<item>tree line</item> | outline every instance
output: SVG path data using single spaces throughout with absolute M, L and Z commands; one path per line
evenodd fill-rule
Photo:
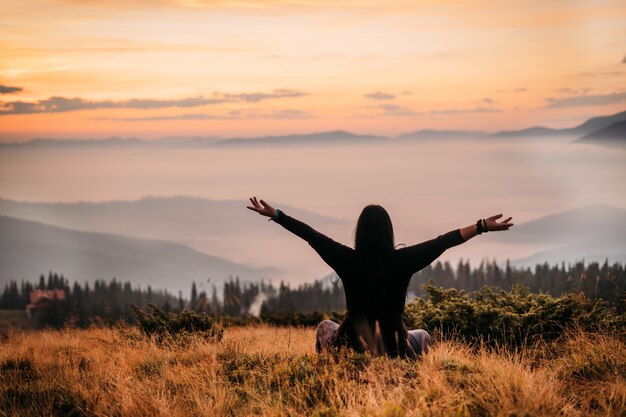
M 468 292 L 477 291 L 485 286 L 496 287 L 506 290 L 510 290 L 516 285 L 524 286 L 534 293 L 544 292 L 554 296 L 570 293 L 583 293 L 591 300 L 601 300 L 608 306 L 617 305 L 626 293 L 626 264 L 616 262 L 610 265 L 607 260 L 601 264 L 597 262 L 586 263 L 582 261 L 567 265 L 563 262 L 559 264 L 551 265 L 547 263 L 536 264 L 534 268 L 528 267 L 515 267 L 507 260 L 504 267 L 500 267 L 495 261 L 484 260 L 476 267 L 470 268 L 469 261 L 460 259 L 454 268 L 449 262 L 437 262 L 430 265 L 413 275 L 408 289 L 417 296 L 425 296 L 424 284 L 427 284 L 430 278 L 434 278 L 434 285 L 445 288 L 452 288 Z
M 5 284 L 0 300 L 0 309 L 24 309 L 29 302 L 31 292 L 37 289 L 63 289 L 65 298 L 51 300 L 50 306 L 37 318 L 41 325 L 59 326 L 69 319 L 79 326 L 86 326 L 95 320 L 112 321 L 122 319 L 134 321 L 130 305 L 144 306 L 152 303 L 167 312 L 177 312 L 187 309 L 214 315 L 233 317 L 269 317 L 274 314 L 287 314 L 321 312 L 329 313 L 346 310 L 345 299 L 340 279 L 324 279 L 292 287 L 282 281 L 276 287 L 271 281 L 243 282 L 237 277 L 231 277 L 221 286 L 221 295 L 216 285 L 207 286 L 193 282 L 189 298 L 184 298 L 181 291 L 177 296 L 165 290 L 135 287 L 129 282 L 97 280 L 91 284 L 87 282 L 69 284 L 69 280 L 62 275 L 50 271 L 47 277 L 41 274 L 37 283 L 11 281 Z M 591 300 L 601 300 L 607 306 L 618 306 L 626 296 L 626 264 L 618 263 L 611 265 L 606 261 L 602 264 L 581 262 L 565 265 L 537 264 L 534 269 L 513 267 L 508 261 L 502 269 L 494 262 L 485 261 L 471 269 L 468 261 L 460 260 L 454 268 L 449 262 L 437 261 L 415 274 L 411 280 L 408 288 L 410 296 L 424 296 L 424 285 L 432 278 L 435 286 L 472 292 L 488 286 L 509 290 L 518 284 L 526 287 L 532 292 L 545 292 L 555 296 L 574 292 L 583 293 Z

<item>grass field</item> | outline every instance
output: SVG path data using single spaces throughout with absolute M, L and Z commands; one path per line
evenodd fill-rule
M 143 337 L 134 329 L 69 329 L 58 331 L 10 332 L 4 335 L 0 347 L 0 415 L 23 416 L 43 415 L 152 416 L 243 416 L 247 415 L 386 416 L 626 416 L 626 346 L 617 337 L 574 333 L 556 347 L 527 348 L 520 353 L 493 352 L 439 339 L 425 358 L 417 362 L 346 353 L 338 356 L 316 356 L 314 350 L 314 330 L 260 326 L 226 328 L 223 341 L 216 343 L 196 338 L 187 344 L 159 344 Z

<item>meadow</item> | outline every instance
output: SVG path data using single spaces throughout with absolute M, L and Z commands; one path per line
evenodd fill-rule
M 278 327 L 260 324 L 225 328 L 222 341 L 195 336 L 183 343 L 159 341 L 140 332 L 137 327 L 47 330 L 22 332 L 9 330 L 3 334 L 0 351 L 0 416 L 56 415 L 61 416 L 311 416 L 622 416 L 626 415 L 626 346 L 618 334 L 598 334 L 570 329 L 557 344 L 537 344 L 514 350 L 473 346 L 436 335 L 431 352 L 417 362 L 345 352 L 334 355 L 315 355 L 313 328 Z

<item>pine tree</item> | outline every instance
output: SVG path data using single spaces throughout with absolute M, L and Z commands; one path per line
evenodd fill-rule
M 191 310 L 195 310 L 197 308 L 198 302 L 198 296 L 197 287 L 195 281 L 192 284 L 191 292 L 190 307 Z

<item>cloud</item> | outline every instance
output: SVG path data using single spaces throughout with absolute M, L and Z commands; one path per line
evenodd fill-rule
M 624 55 L 621 61 L 622 64 L 626 64 L 626 55 Z
M 134 99 L 123 101 L 113 101 L 109 100 L 101 101 L 91 101 L 80 98 L 68 98 L 56 96 L 34 102 L 16 101 L 0 103 L 0 115 L 19 114 L 51 113 L 66 112 L 81 110 L 98 109 L 124 108 L 143 109 L 149 109 L 173 107 L 192 107 L 229 101 L 225 99 L 203 98 L 203 97 L 174 100 Z
M 380 113 L 376 116 L 400 116 L 404 117 L 411 116 L 444 115 L 455 116 L 453 115 L 472 113 L 497 113 L 503 111 L 499 109 L 480 107 L 465 109 L 452 109 L 434 110 L 426 112 L 417 112 L 413 111 L 407 107 L 398 105 L 388 104 L 389 105 L 367 106 L 370 108 L 376 108 L 384 111 Z
M 476 101 L 479 103 L 483 103 L 489 105 L 493 105 L 495 102 L 496 101 L 490 98 L 486 97 Z
M 566 88 L 562 88 L 557 90 L 558 93 L 564 93 L 573 95 L 574 94 L 584 95 L 588 93 L 588 92 L 592 90 L 591 88 L 584 88 L 576 90 L 577 89 Z
M 226 94 L 225 97 L 231 99 L 235 101 L 256 102 L 263 100 L 278 98 L 282 98 L 299 97 L 307 95 L 306 93 L 294 90 L 282 89 L 277 89 L 270 93 L 252 93 L 230 94 Z
M 176 115 L 168 116 L 158 116 L 136 117 L 127 118 L 119 117 L 108 117 L 92 118 L 95 120 L 124 121 L 128 121 L 132 122 L 139 121 L 162 121 L 185 120 L 220 120 L 233 119 L 233 117 L 214 115 L 204 114 L 190 113 L 185 114 Z
M 395 98 L 395 95 L 390 94 L 378 91 L 377 92 L 369 93 L 370 94 L 365 94 L 365 97 L 375 100 L 390 100 Z
M 379 113 L 378 116 L 398 116 L 402 117 L 423 115 L 423 113 L 415 112 L 409 109 L 408 107 L 390 104 L 385 104 L 387 105 L 369 106 L 371 108 L 376 108 L 382 110 L 382 113 Z
M 619 103 L 626 101 L 626 91 L 602 95 L 580 95 L 563 98 L 549 98 L 545 101 L 549 102 L 544 108 L 558 108 L 584 106 L 594 106 Z
M 218 115 L 198 113 L 190 113 L 166 116 L 153 116 L 125 118 L 112 117 L 94 118 L 96 120 L 103 120 L 133 122 L 159 121 L 190 120 L 188 121 L 199 120 L 243 120 L 266 119 L 282 120 L 295 119 L 307 119 L 315 117 L 312 113 L 294 109 L 283 109 L 272 112 L 264 113 L 255 111 L 243 110 L 233 110 L 225 115 Z
M 311 113 L 304 111 L 292 109 L 285 109 L 283 110 L 279 110 L 269 114 L 260 115 L 259 118 L 270 119 L 279 119 L 283 120 L 290 119 L 308 119 L 316 117 Z
M 479 107 L 474 108 L 466 109 L 454 109 L 434 110 L 428 113 L 434 115 L 454 115 L 472 113 L 497 113 L 502 111 L 498 109 Z
M 270 93 L 249 93 L 231 94 L 215 93 L 212 98 L 199 97 L 170 100 L 150 99 L 132 99 L 121 101 L 106 100 L 102 101 L 92 101 L 80 98 L 51 97 L 47 99 L 30 102 L 20 101 L 0 102 L 0 115 L 19 114 L 53 113 L 95 109 L 129 108 L 136 109 L 154 109 L 175 107 L 182 108 L 193 107 L 230 102 L 256 102 L 269 99 L 292 97 L 297 97 L 307 94 L 294 90 L 275 90 Z
M 515 93 L 520 93 L 529 91 L 530 90 L 526 87 L 520 87 L 510 90 L 496 90 L 497 95 L 498 94 Z
M 0 94 L 8 94 L 17 93 L 23 91 L 23 88 L 4 85 L 0 85 Z
M 601 71 L 599 72 L 586 72 L 582 73 L 574 74 L 574 76 L 583 77 L 607 77 L 620 76 L 624 74 L 626 74 L 626 71 Z

